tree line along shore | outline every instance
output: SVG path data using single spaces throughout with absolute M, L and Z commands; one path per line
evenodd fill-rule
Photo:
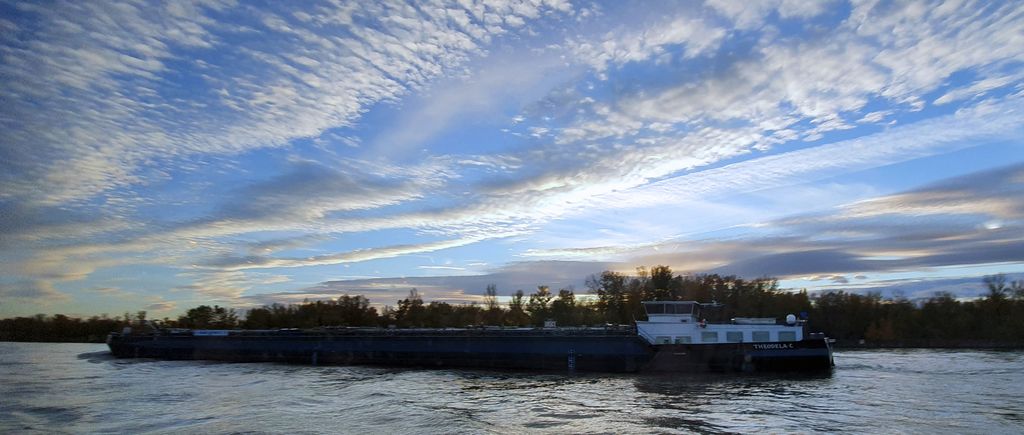
M 202 305 L 190 309 L 176 319 L 148 319 L 145 310 L 112 317 L 104 315 L 81 319 L 58 314 L 0 319 L 0 341 L 77 342 L 102 342 L 109 332 L 119 331 L 125 326 L 145 327 L 148 323 L 170 328 L 214 329 L 260 329 L 338 327 L 368 327 L 427 328 L 497 326 L 516 327 L 541 326 L 549 319 L 561 326 L 628 325 L 645 318 L 641 301 L 660 300 L 691 300 L 723 304 L 704 313 L 709 321 L 726 321 L 734 317 L 781 317 L 791 312 L 807 318 L 809 329 L 836 339 L 838 347 L 1024 348 L 1024 286 L 1021 281 L 1007 282 L 1004 275 L 985 276 L 986 296 L 962 302 L 949 293 L 939 293 L 927 299 L 914 301 L 902 297 L 884 298 L 878 293 L 859 294 L 845 291 L 829 291 L 810 295 L 805 291 L 782 291 L 774 278 L 745 279 L 714 274 L 675 275 L 667 265 L 649 268 L 639 268 L 634 276 L 608 271 L 587 278 L 585 297 L 578 297 L 572 288 L 555 291 L 542 285 L 529 295 L 519 289 L 506 304 L 500 303 L 495 286 L 488 286 L 482 303 L 454 304 L 441 301 L 425 302 L 417 290 L 411 290 L 407 297 L 378 311 L 363 295 L 344 295 L 336 299 L 311 301 L 295 304 L 275 304 L 239 311 L 227 307 Z

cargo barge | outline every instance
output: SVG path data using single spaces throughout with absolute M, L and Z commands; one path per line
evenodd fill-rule
M 264 330 L 203 330 L 157 329 L 146 332 L 125 331 L 108 335 L 107 343 L 113 355 L 124 358 L 150 358 L 180 360 L 213 360 L 237 362 L 280 362 L 314 364 L 357 364 L 428 367 L 451 367 L 608 372 L 681 372 L 828 371 L 834 366 L 830 341 L 821 334 L 805 334 L 803 322 L 790 315 L 782 323 L 770 318 L 737 318 L 728 323 L 707 323 L 701 316 L 702 304 L 688 301 L 643 302 L 649 320 L 636 322 L 635 327 L 565 328 L 464 328 L 426 329 L 336 328 Z

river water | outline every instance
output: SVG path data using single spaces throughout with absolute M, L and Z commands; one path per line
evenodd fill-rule
M 432 370 L 359 367 L 112 359 L 102 344 L 0 343 L 0 433 L 461 433 L 710 433 L 733 432 L 985 433 L 1024 433 L 1024 352 L 911 350 L 837 351 L 835 372 L 822 376 L 692 376 L 526 373 L 465 370 Z

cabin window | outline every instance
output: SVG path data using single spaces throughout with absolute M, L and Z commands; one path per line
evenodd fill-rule
M 657 336 L 656 339 L 656 344 L 670 344 L 671 342 L 671 337 L 667 336 Z
M 752 342 L 770 342 L 770 335 L 768 331 L 752 331 Z
M 713 332 L 706 331 L 702 332 L 701 337 L 702 342 L 717 342 L 718 340 L 718 332 Z
M 685 344 L 692 343 L 692 337 L 690 336 L 679 336 L 675 338 L 675 344 Z
M 796 335 L 795 331 L 780 331 L 778 334 L 779 341 L 796 341 Z
M 647 313 L 650 314 L 664 314 L 665 312 L 665 305 L 663 304 L 648 304 L 646 308 L 647 308 Z
M 743 342 L 743 336 L 742 332 L 738 331 L 727 331 L 726 334 L 726 342 Z

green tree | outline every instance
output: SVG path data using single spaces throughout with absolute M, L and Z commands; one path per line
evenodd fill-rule
M 394 313 L 395 319 L 398 325 L 402 327 L 424 327 L 426 324 L 426 311 L 422 297 L 416 288 L 411 289 L 407 298 L 398 301 L 398 307 Z
M 213 319 L 213 308 L 206 305 L 201 305 L 194 308 L 189 309 L 185 314 L 178 319 L 178 323 L 184 327 L 199 329 L 209 328 Z
M 527 326 L 530 322 L 530 318 L 526 311 L 526 305 L 524 301 L 525 296 L 523 290 L 517 290 L 510 300 L 508 313 L 505 320 L 506 324 L 513 326 Z
M 526 310 L 529 312 L 532 323 L 536 326 L 542 326 L 547 319 L 551 317 L 550 308 L 550 303 L 553 297 L 548 286 L 538 286 L 538 290 L 530 295 Z
M 672 300 L 672 292 L 674 277 L 670 266 L 658 265 L 650 268 L 650 278 L 648 282 L 647 294 L 654 300 Z
M 602 312 L 604 321 L 613 324 L 620 324 L 627 323 L 630 318 L 627 310 L 626 297 L 626 287 L 627 277 L 623 274 L 612 271 L 606 271 L 597 276 L 593 276 L 589 277 L 586 284 L 590 292 L 598 296 L 597 309 Z
M 625 304 L 627 316 L 625 320 L 628 323 L 645 317 L 645 313 L 642 302 L 653 300 L 653 295 L 649 292 L 650 284 L 650 277 L 645 267 L 636 267 L 636 276 L 629 280 L 626 287 Z
M 231 329 L 238 326 L 238 319 L 234 309 L 222 307 L 215 305 L 211 314 L 210 326 L 219 329 Z
M 486 308 L 485 319 L 485 323 L 489 325 L 502 325 L 505 321 L 505 313 L 498 302 L 497 295 L 497 288 L 495 284 L 490 284 L 486 287 L 485 294 L 485 304 Z
M 549 311 L 551 317 L 555 320 L 557 325 L 566 326 L 579 324 L 579 319 L 577 313 L 577 306 L 574 293 L 571 289 L 561 289 L 557 298 L 553 300 Z
M 336 304 L 340 320 L 337 325 L 340 326 L 371 326 L 378 323 L 378 315 L 376 309 L 370 306 L 369 300 L 365 297 L 361 295 L 354 296 L 344 295 L 339 297 Z

